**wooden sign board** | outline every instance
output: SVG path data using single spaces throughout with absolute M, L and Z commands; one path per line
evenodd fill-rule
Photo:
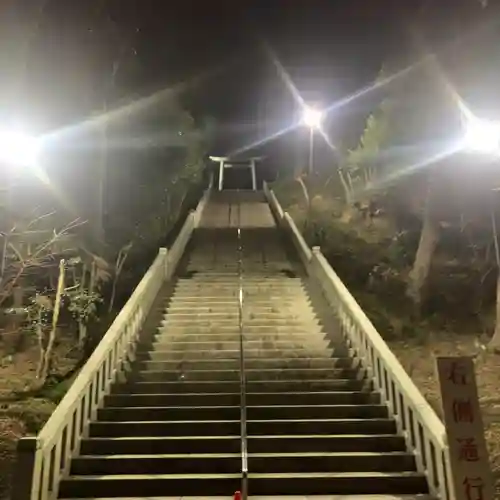
M 473 360 L 471 357 L 436 357 L 437 370 L 440 387 L 445 425 L 449 449 L 449 457 L 452 476 L 454 493 L 452 497 L 456 500 L 494 500 L 494 484 L 484 434 L 483 422 L 479 404 L 478 393 Z

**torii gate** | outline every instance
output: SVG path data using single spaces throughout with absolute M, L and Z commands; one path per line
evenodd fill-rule
M 218 189 L 220 192 L 223 188 L 224 174 L 225 168 L 236 168 L 240 167 L 245 168 L 250 168 L 251 172 L 252 182 L 252 190 L 255 191 L 257 190 L 256 172 L 256 162 L 262 159 L 262 157 L 254 157 L 243 160 L 231 160 L 230 157 L 220 157 L 210 156 L 210 160 L 214 161 L 219 163 L 219 174 Z

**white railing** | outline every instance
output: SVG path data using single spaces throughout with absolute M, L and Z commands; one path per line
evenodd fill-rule
M 284 215 L 283 210 L 276 197 L 274 191 L 270 190 L 268 184 L 264 180 L 263 186 L 263 190 L 272 212 L 278 222 L 281 223 L 283 219 Z
M 302 261 L 303 265 L 307 268 L 310 262 L 312 257 L 312 253 L 305 240 L 299 231 L 294 222 L 291 216 L 286 212 L 283 215 L 283 223 L 284 227 L 288 229 L 292 234 L 292 241 Z
M 194 221 L 195 227 L 198 227 L 202 217 L 205 207 L 209 200 L 211 195 L 213 184 L 213 173 L 210 175 L 208 188 L 205 190 L 204 194 L 200 200 L 197 207 L 194 212 Z
M 69 472 L 71 457 L 78 453 L 81 439 L 85 435 L 89 422 L 95 418 L 97 410 L 102 404 L 104 397 L 110 393 L 111 387 L 133 356 L 136 344 L 143 324 L 164 282 L 173 275 L 194 230 L 198 225 L 210 193 L 210 186 L 200 201 L 196 210 L 190 212 L 179 234 L 170 250 L 161 247 L 156 258 L 80 372 L 72 385 L 47 422 L 37 436 L 23 438 L 18 442 L 17 460 L 13 488 L 13 500 L 53 500 L 57 498 L 60 480 Z
M 264 189 L 270 206 L 278 221 L 290 234 L 308 273 L 321 287 L 326 298 L 333 309 L 349 347 L 353 349 L 362 365 L 368 372 L 398 426 L 398 430 L 404 437 L 408 447 L 414 453 L 418 470 L 426 474 L 431 494 L 443 500 L 451 500 L 451 476 L 449 470 L 449 458 L 444 425 L 420 392 L 364 312 L 323 255 L 319 247 L 314 247 L 311 251 L 300 234 L 292 218 L 282 210 L 273 192 L 265 184 Z

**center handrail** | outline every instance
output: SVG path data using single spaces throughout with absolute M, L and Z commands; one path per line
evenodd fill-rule
M 248 490 L 248 457 L 247 434 L 247 416 L 246 393 L 246 381 L 245 364 L 244 341 L 243 312 L 243 295 L 242 256 L 243 250 L 242 246 L 241 223 L 241 206 L 238 198 L 238 225 L 237 229 L 238 257 L 238 311 L 240 355 L 240 422 L 241 428 L 240 432 L 241 444 L 242 479 L 241 490 L 241 495 L 243 500 L 247 500 Z

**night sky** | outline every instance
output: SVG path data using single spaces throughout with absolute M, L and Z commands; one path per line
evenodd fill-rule
M 377 75 L 383 62 L 398 55 L 409 42 L 409 27 L 415 14 L 427 0 L 154 0 L 3 0 L 0 10 L 0 45 L 3 68 L 17 64 L 28 33 L 35 33 L 25 57 L 29 84 L 29 95 L 6 101 L 11 113 L 20 113 L 41 129 L 49 129 L 99 110 L 99 100 L 111 69 L 109 63 L 121 42 L 103 28 L 109 21 L 119 32 L 118 38 L 125 41 L 127 55 L 120 67 L 118 80 L 123 97 L 132 99 L 180 84 L 186 85 L 181 98 L 196 116 L 211 116 L 217 119 L 220 128 L 255 135 L 258 122 L 267 121 L 277 127 L 290 121 L 293 101 L 264 47 L 270 48 L 281 62 L 306 100 L 327 105 L 369 84 Z M 463 13 L 463 5 L 477 7 L 479 0 L 443 0 L 434 3 L 433 23 L 438 26 L 442 20 Z M 338 119 L 362 123 L 373 104 L 369 97 L 356 101 L 340 112 Z M 11 72 L 4 70 L 0 83 L 6 87 Z M 42 17 L 36 14 L 42 4 L 44 8 Z

